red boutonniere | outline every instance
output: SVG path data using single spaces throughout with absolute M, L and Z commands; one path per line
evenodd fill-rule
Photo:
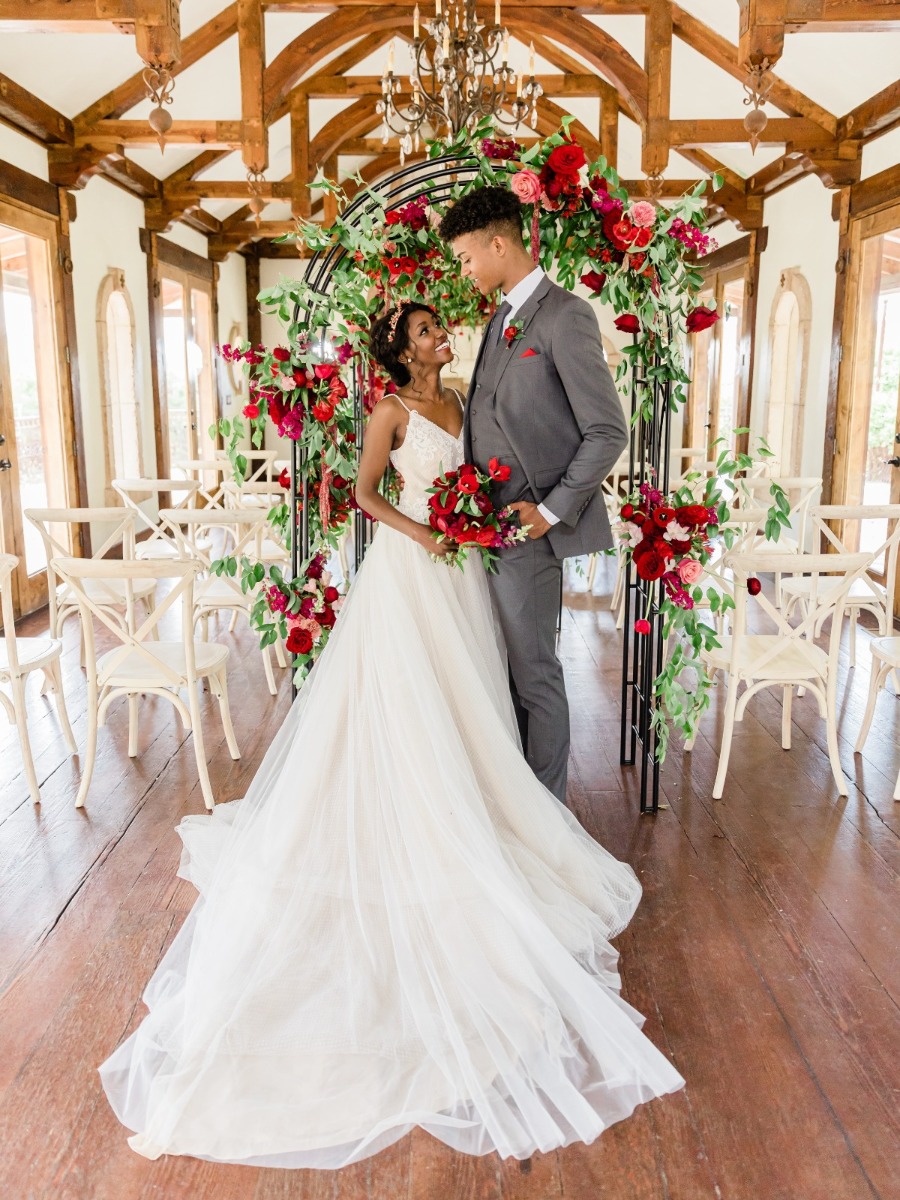
M 522 335 L 523 329 L 521 320 L 511 320 L 504 331 L 504 336 L 508 347 L 511 347 L 516 340 Z

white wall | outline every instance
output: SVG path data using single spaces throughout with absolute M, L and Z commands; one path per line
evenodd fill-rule
M 764 205 L 764 222 L 768 229 L 768 243 L 760 261 L 755 339 L 755 363 L 752 387 L 751 426 L 757 432 L 764 431 L 767 406 L 767 390 L 770 373 L 770 319 L 782 271 L 792 267 L 804 275 L 812 292 L 812 306 L 808 373 L 802 443 L 801 474 L 819 477 L 822 473 L 824 438 L 836 278 L 835 267 L 838 245 L 838 226 L 831 216 L 832 193 L 816 177 L 808 176 L 772 196 Z
M 219 264 L 218 297 L 218 319 L 217 340 L 220 345 L 231 341 L 247 339 L 248 316 L 245 260 L 240 254 L 230 254 L 227 259 Z M 247 400 L 247 390 L 246 379 L 240 371 L 234 372 L 240 390 L 233 389 L 230 373 L 221 359 L 217 359 L 218 383 L 222 416 L 232 419 L 239 414 Z M 237 325 L 238 334 L 232 335 L 231 331 Z

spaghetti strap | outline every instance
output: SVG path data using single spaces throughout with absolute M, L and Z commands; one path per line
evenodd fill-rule
M 460 405 L 461 410 L 464 416 L 465 414 L 465 403 L 460 393 L 456 388 L 452 388 L 453 391 Z
M 409 415 L 412 415 L 412 411 L 409 408 L 401 398 L 398 393 L 394 393 L 396 399 L 401 403 L 402 407 L 406 410 Z

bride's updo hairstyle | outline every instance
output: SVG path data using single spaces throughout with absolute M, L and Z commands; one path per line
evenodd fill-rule
M 400 355 L 405 351 L 410 339 L 408 333 L 409 318 L 417 311 L 425 311 L 437 318 L 437 312 L 429 305 L 416 301 L 408 301 L 389 309 L 373 323 L 370 333 L 370 351 L 372 356 L 379 365 L 388 372 L 395 383 L 400 387 L 405 387 L 411 380 L 411 374 L 405 363 L 401 361 Z

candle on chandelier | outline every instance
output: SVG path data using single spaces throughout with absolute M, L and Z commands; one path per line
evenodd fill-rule
M 436 15 L 439 20 L 442 15 L 442 4 L 441 0 L 436 0 Z
M 418 42 L 420 27 L 420 18 L 419 7 L 417 3 L 414 10 L 414 40 Z
M 534 77 L 535 61 L 534 43 L 532 41 L 529 48 L 530 52 L 529 57 L 529 64 L 530 74 L 532 78 Z
M 502 60 L 503 66 L 507 65 L 508 60 L 509 38 L 508 34 L 505 34 L 503 41 Z
M 394 41 L 392 40 L 389 46 L 388 62 L 387 69 L 389 75 L 393 73 L 394 59 Z
M 501 5 L 500 0 L 496 0 L 495 7 L 495 26 L 499 27 L 501 22 Z
M 449 56 L 449 26 L 444 30 L 443 39 L 442 51 L 445 58 Z
M 521 100 L 522 92 L 522 78 L 520 73 L 516 80 L 516 98 Z

